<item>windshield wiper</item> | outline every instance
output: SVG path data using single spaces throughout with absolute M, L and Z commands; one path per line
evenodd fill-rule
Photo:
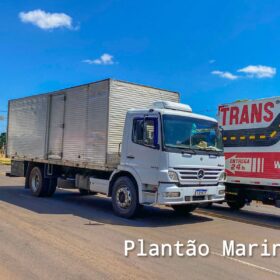
M 222 151 L 218 149 L 213 147 L 205 147 L 207 148 L 202 148 L 206 150 L 217 151 Z
M 173 145 L 166 145 L 166 147 L 171 148 L 179 149 L 181 150 L 185 150 L 181 152 L 189 153 L 187 152 L 190 151 L 194 154 L 195 154 L 197 153 L 194 148 L 189 147 L 185 147 Z
M 198 153 L 195 151 L 196 150 L 190 147 L 188 148 L 181 148 L 183 149 L 187 150 L 186 149 L 190 151 L 192 151 L 193 155 L 194 154 Z M 184 152 L 187 153 L 189 152 L 186 151 L 182 151 L 183 154 Z
M 197 147 L 197 149 L 207 151 L 212 151 L 217 153 L 221 153 L 222 151 L 222 150 L 214 148 L 215 147 L 204 147 L 206 148 L 201 147 Z

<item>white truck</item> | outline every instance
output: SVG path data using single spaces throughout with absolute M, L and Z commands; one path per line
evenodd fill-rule
M 51 196 L 57 188 L 78 188 L 82 194 L 102 193 L 112 198 L 113 209 L 117 215 L 128 218 L 136 214 L 142 204 L 158 204 L 172 206 L 176 211 L 185 213 L 193 211 L 200 203 L 224 201 L 225 188 L 224 183 L 225 176 L 222 140 L 217 121 L 211 118 L 193 113 L 188 105 L 180 104 L 178 93 L 111 79 L 105 80 L 49 93 L 9 101 L 8 136 L 8 155 L 12 158 L 11 176 L 25 176 L 27 186 L 35 196 Z
M 234 209 L 241 209 L 247 202 L 248 204 L 253 200 L 260 201 L 265 204 L 274 205 L 280 208 L 280 97 L 275 97 L 263 99 L 239 101 L 219 106 L 219 122 L 222 128 L 225 151 L 227 180 L 226 185 L 226 199 L 229 206 Z

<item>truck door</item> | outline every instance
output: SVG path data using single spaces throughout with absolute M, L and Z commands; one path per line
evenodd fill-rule
M 159 114 L 152 114 L 146 115 L 142 115 L 132 116 L 132 125 L 131 134 L 128 140 L 128 147 L 126 157 L 126 163 L 135 169 L 144 184 L 158 184 L 159 170 L 160 144 L 159 141 Z
M 64 122 L 65 100 L 65 95 L 63 94 L 59 94 L 57 95 L 53 95 L 51 96 L 50 117 L 49 136 L 48 149 L 48 158 L 51 159 L 62 159 L 63 140 L 64 128 Z

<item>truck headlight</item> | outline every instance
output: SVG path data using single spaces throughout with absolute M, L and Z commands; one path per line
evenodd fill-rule
M 177 173 L 174 171 L 168 171 L 168 175 L 170 180 L 173 181 L 174 181 L 178 182 L 179 180 Z
M 227 172 L 222 172 L 219 177 L 219 181 L 226 181 L 227 176 L 226 173 Z

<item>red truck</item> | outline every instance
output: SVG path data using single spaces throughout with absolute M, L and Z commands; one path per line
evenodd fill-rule
M 219 123 L 222 130 L 226 164 L 227 181 L 226 186 L 226 200 L 229 206 L 233 209 L 241 209 L 246 203 L 250 203 L 252 200 L 261 201 L 265 204 L 274 205 L 280 208 L 280 97 L 273 97 L 264 99 L 239 101 L 219 106 Z

